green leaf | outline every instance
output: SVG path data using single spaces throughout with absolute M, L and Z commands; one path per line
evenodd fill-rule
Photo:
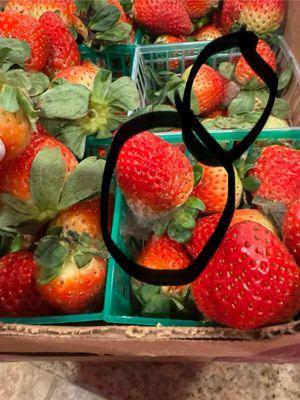
M 190 196 L 184 205 L 186 207 L 198 210 L 204 212 L 205 210 L 205 205 L 201 200 L 194 196 Z
M 260 185 L 260 180 L 256 177 L 252 176 L 248 176 L 242 180 L 242 182 L 244 189 L 250 192 L 256 192 L 258 189 Z
M 106 4 L 104 7 L 94 14 L 90 20 L 88 27 L 93 31 L 102 32 L 106 31 L 110 28 L 118 21 L 121 15 L 120 12 L 117 7 L 109 5 Z
M 74 154 L 78 159 L 82 159 L 84 156 L 87 135 L 84 128 L 78 125 L 67 125 L 60 129 L 60 134 L 56 136 L 60 141 L 66 145 Z
M 272 115 L 273 115 L 278 118 L 283 119 L 287 119 L 289 115 L 289 105 L 288 101 L 282 98 L 276 98 L 274 105 L 272 109 Z
M 288 86 L 292 78 L 294 70 L 294 65 L 293 60 L 290 60 L 290 61 L 285 69 L 281 74 L 279 78 L 278 85 L 278 90 L 281 90 Z
M 230 117 L 233 117 L 253 111 L 255 102 L 255 97 L 254 92 L 242 91 L 230 104 L 228 109 L 228 113 Z
M 104 69 L 100 69 L 97 73 L 94 81 L 94 85 L 92 93 L 91 100 L 96 102 L 96 99 L 104 99 L 110 91 L 110 87 L 112 82 L 112 75 L 111 71 Z
M 143 315 L 141 316 L 156 317 L 170 317 L 172 313 L 172 300 L 162 294 L 157 294 L 153 296 L 152 296 L 150 300 L 146 303 L 141 313 Z
M 74 254 L 73 256 L 76 264 L 78 268 L 81 268 L 86 266 L 90 263 L 93 258 L 93 255 L 90 253 L 83 252 L 79 250 L 79 251 Z
M 162 236 L 166 231 L 170 220 L 169 216 L 168 218 L 163 218 L 158 221 L 155 222 L 153 228 L 154 233 L 158 236 Z
M 115 81 L 111 84 L 109 94 L 109 98 L 114 106 L 120 107 L 122 110 L 127 111 L 134 110 L 139 107 L 140 101 L 140 96 L 135 83 L 131 78 L 127 77 L 121 77 Z
M 65 81 L 61 81 L 60 83 L 49 89 L 41 95 L 36 98 L 36 107 L 38 110 L 40 116 L 46 118 L 75 120 L 84 117 L 88 111 L 90 91 L 85 86 L 81 85 L 71 84 Z
M 11 50 L 11 49 L 3 47 L 4 48 L 0 48 L 0 65 L 1 67 L 3 63 L 8 54 Z
M 16 64 L 22 66 L 24 65 L 26 61 L 30 58 L 30 48 L 29 44 L 25 41 L 21 41 L 16 39 L 6 38 L 0 38 L 0 50 L 3 49 L 8 49 L 10 50 L 7 54 L 5 58 L 9 61 L 9 65 L 13 65 Z M 5 53 L 2 53 L 2 58 L 4 54 Z
M 177 228 L 182 229 L 193 229 L 195 226 L 196 225 L 195 220 L 188 210 L 183 208 L 181 208 L 176 212 L 174 222 Z
M 69 250 L 58 241 L 56 237 L 46 237 L 39 243 L 35 252 L 35 256 L 37 264 L 41 267 L 38 276 L 38 284 L 47 284 L 52 280 L 59 275 L 62 266 L 69 255 Z
M 35 205 L 28 201 L 26 202 L 6 193 L 1 193 L 0 196 L 0 202 L 10 207 L 16 211 L 25 215 L 32 216 L 37 215 L 39 211 L 37 207 Z
M 211 18 L 209 14 L 205 14 L 205 15 L 198 19 L 197 20 L 195 24 L 195 30 L 197 29 L 201 29 L 207 25 L 211 22 Z
M 203 173 L 203 168 L 200 164 L 196 164 L 193 168 L 194 180 L 194 187 L 197 186 L 197 185 L 200 181 L 202 177 Z
M 100 41 L 101 41 L 101 48 L 104 49 L 109 46 L 118 43 L 125 43 L 129 41 L 130 35 L 132 28 L 131 24 L 125 23 L 120 23 L 121 22 L 118 23 L 107 30 L 103 32 L 98 32 L 95 34 L 95 38 Z
M 264 109 L 266 106 L 269 99 L 269 93 L 267 91 L 263 90 L 259 90 L 255 91 L 255 96 L 261 103 L 260 107 L 256 108 L 255 107 L 255 111 L 257 111 L 264 110 Z
M 54 226 L 50 227 L 47 231 L 47 236 L 60 236 L 63 232 L 63 228 L 59 226 Z
M 21 236 L 17 236 L 17 237 L 13 239 L 9 247 L 9 251 L 10 253 L 17 252 L 23 249 L 24 242 L 24 238 Z
M 17 93 L 18 93 L 17 89 L 11 86 L 5 84 L 1 86 L 0 97 L 0 107 L 9 112 L 14 113 L 18 111 L 19 107 L 18 98 Z
M 20 105 L 26 114 L 31 124 L 33 130 L 34 128 L 35 130 L 35 124 L 37 121 L 39 117 L 37 111 L 35 111 L 28 95 L 25 91 L 24 91 L 20 89 L 18 91 L 18 100 Z
M 142 304 L 145 304 L 150 301 L 153 296 L 160 293 L 160 288 L 161 287 L 147 284 L 141 284 L 138 290 L 139 290 L 140 298 L 142 300 Z
M 167 232 L 170 237 L 176 241 L 180 243 L 185 243 L 189 241 L 191 239 L 192 235 L 192 231 L 188 229 L 180 229 L 179 230 L 178 225 L 176 225 L 174 221 L 171 221 L 168 226 Z
M 59 205 L 59 209 L 62 210 L 68 208 L 72 205 L 84 200 L 97 193 L 100 193 L 101 186 L 103 173 L 105 164 L 105 160 L 98 159 L 95 157 L 90 157 L 83 160 L 72 172 L 69 176 L 64 186 Z
M 258 77 L 257 76 L 253 76 L 248 83 L 247 82 L 245 86 L 244 84 L 244 89 L 251 91 L 254 91 L 265 86 L 265 84 L 258 81 Z
M 25 71 L 21 69 L 15 69 L 13 70 L 7 71 L 5 74 L 5 80 L 7 84 L 16 88 L 23 89 L 27 91 L 29 91 L 31 87 L 31 83 Z
M 30 189 L 33 203 L 42 211 L 53 210 L 57 210 L 58 205 L 66 177 L 66 164 L 59 149 L 57 148 L 52 149 L 44 148 L 36 156 L 32 164 L 30 175 Z
M 223 76 L 229 80 L 232 80 L 234 74 L 235 68 L 234 64 L 231 63 L 231 62 L 223 61 L 225 62 L 221 62 L 219 66 L 219 71 Z
M 50 82 L 48 77 L 44 74 L 40 72 L 35 72 L 37 73 L 28 73 L 27 75 L 30 80 L 31 84 L 31 89 L 30 87 L 29 93 L 31 97 L 40 95 L 41 94 L 49 87 Z

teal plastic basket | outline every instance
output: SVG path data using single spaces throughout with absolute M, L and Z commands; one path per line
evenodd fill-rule
M 131 292 L 130 278 L 112 257 L 109 262 L 104 308 L 104 318 L 106 322 L 116 324 L 140 325 L 155 326 L 159 324 L 163 326 L 216 326 L 215 323 L 206 321 L 164 318 L 154 318 L 141 316 L 136 313 L 136 308 L 132 300 L 133 296 Z M 128 209 L 124 198 L 120 190 L 117 187 L 115 202 L 115 206 L 112 231 L 112 238 L 118 247 L 130 258 L 130 253 L 126 247 L 121 234 L 121 230 L 125 215 Z M 257 142 L 270 143 L 281 141 L 300 141 L 300 129 L 293 130 L 267 130 L 262 132 Z M 240 141 L 248 131 L 240 132 L 215 132 L 211 133 L 225 148 L 230 149 L 236 141 Z M 176 133 L 163 133 L 159 135 L 169 142 L 175 144 L 182 144 L 182 139 L 181 132 Z

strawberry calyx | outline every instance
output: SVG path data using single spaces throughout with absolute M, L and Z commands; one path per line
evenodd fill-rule
M 66 209 L 75 204 L 100 194 L 101 182 L 105 161 L 92 157 L 87 158 L 77 165 L 73 171 L 66 177 L 66 164 L 58 148 L 50 149 L 46 147 L 37 154 L 32 163 L 30 174 L 30 199 L 26 200 L 21 200 L 13 196 L 6 193 L 1 193 L 0 198 L 3 206 L 0 212 L 0 228 L 6 231 L 24 233 L 28 234 L 35 233 L 40 230 L 61 211 Z M 89 175 L 88 181 L 84 178 Z
M 63 275 L 76 275 L 77 271 L 89 265 L 93 258 L 97 257 L 101 257 L 101 252 L 97 249 L 96 244 L 88 234 L 84 233 L 80 235 L 76 232 L 72 231 L 65 232 L 61 229 L 56 228 L 48 231 L 48 235 L 40 240 L 35 251 L 35 260 L 39 266 L 38 279 L 37 278 L 39 284 L 46 284 L 50 282 L 58 276 Z

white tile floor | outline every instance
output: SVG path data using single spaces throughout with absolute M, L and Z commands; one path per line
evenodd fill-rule
M 253 400 L 300 400 L 300 365 L 242 364 L 216 363 L 196 363 L 192 364 L 176 363 L 112 363 L 100 364 L 65 362 L 30 362 L 25 363 L 0 363 L 0 400 L 160 400 Z

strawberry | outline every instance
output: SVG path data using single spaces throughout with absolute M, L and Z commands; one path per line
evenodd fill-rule
M 61 17 L 65 24 L 69 27 L 73 27 L 85 38 L 87 38 L 88 34 L 87 28 L 83 25 L 82 21 L 78 18 L 76 5 L 74 0 L 9 0 L 5 7 L 5 11 L 14 11 L 20 13 L 29 15 L 39 20 L 42 15 L 48 11 L 56 12 Z
M 160 36 L 156 39 L 155 44 L 165 44 L 182 43 L 188 40 L 187 39 L 185 36 L 177 36 L 167 35 L 163 35 L 161 36 Z M 179 65 L 180 65 L 180 61 L 174 60 L 170 60 L 168 63 L 168 69 L 170 70 L 174 70 L 178 69 Z M 174 52 L 174 57 L 178 56 L 178 53 Z M 173 57 L 173 55 L 170 56 Z
M 197 220 L 196 225 L 193 231 L 192 239 L 186 244 L 186 248 L 189 254 L 194 258 L 198 255 L 203 246 L 203 235 L 208 239 L 211 235 L 215 229 L 218 222 L 222 214 L 218 213 L 201 218 Z M 266 217 L 263 213 L 258 210 L 252 209 L 237 209 L 234 213 L 230 226 L 233 226 L 241 222 L 247 221 L 254 222 L 261 225 L 265 228 L 269 230 L 278 236 L 278 233 L 276 229 L 270 219 Z
M 193 186 L 193 172 L 191 164 L 184 154 L 176 147 L 157 136 L 149 132 L 143 132 L 128 140 L 123 147 L 119 155 L 116 169 L 117 179 L 128 205 L 137 216 L 148 218 L 156 217 L 168 212 L 184 203 L 191 193 Z
M 79 235 L 74 232 L 68 232 L 68 234 L 62 234 L 58 236 L 49 235 L 43 238 L 39 243 L 35 253 L 35 258 L 39 267 L 37 275 L 38 289 L 42 297 L 53 307 L 61 312 L 76 314 L 93 310 L 101 305 L 102 301 L 106 275 L 106 262 L 100 255 L 88 234 Z
M 268 33 L 275 31 L 279 28 L 284 18 L 286 8 L 286 4 L 285 0 L 224 0 L 220 20 L 222 28 L 225 33 L 229 31 L 233 26 L 236 21 L 239 25 L 247 24 L 247 29 L 259 34 Z
M 227 115 L 227 110 L 217 110 L 213 112 L 206 117 L 209 118 L 213 119 L 219 117 L 226 117 Z
M 208 318 L 237 329 L 252 329 L 267 325 L 281 323 L 288 321 L 296 315 L 299 310 L 300 280 L 300 270 L 293 258 L 279 239 L 269 230 L 254 222 L 247 221 L 236 224 L 229 229 L 224 240 L 202 274 L 192 283 L 192 291 L 195 302 L 200 311 Z M 198 234 L 198 247 L 194 258 L 201 250 L 211 233 L 208 229 L 202 229 Z
M 196 97 L 198 101 L 199 114 L 208 114 L 220 108 L 225 100 L 228 83 L 227 79 L 223 77 L 220 73 L 216 71 L 208 65 L 203 65 L 198 72 L 194 81 L 193 86 L 193 90 Z M 186 69 L 182 76 L 183 80 L 187 80 L 192 66 Z
M 192 36 L 198 41 L 207 41 L 214 40 L 222 36 L 222 34 L 218 28 L 214 25 L 213 24 L 209 24 L 202 28 L 197 30 L 198 31 L 193 32 Z
M 183 3 L 179 0 L 135 0 L 133 4 L 133 13 L 135 21 L 140 25 L 152 33 L 160 35 L 163 34 L 168 34 L 177 36 L 180 35 L 188 35 L 193 31 L 193 27 Z
M 89 234 L 91 238 L 97 240 L 97 241 L 102 240 L 102 235 L 100 227 L 100 199 L 93 199 L 75 205 L 68 209 L 63 211 L 52 221 L 51 226 L 52 227 L 58 226 L 63 228 L 66 231 L 71 230 L 76 232 L 80 234 L 85 233 Z M 111 224 L 113 209 L 113 198 L 111 198 L 109 211 L 110 217 L 110 226 Z
M 30 47 L 31 52 L 31 56 L 25 65 L 26 69 L 32 71 L 42 71 L 46 64 L 50 50 L 47 36 L 44 31 L 39 21 L 37 21 L 32 17 L 28 15 L 25 15 L 14 12 L 0 12 L 0 37 L 11 38 L 26 41 Z
M 219 3 L 219 0 L 184 0 L 189 17 L 193 19 L 196 18 L 200 18 L 211 11 L 213 9 L 217 7 Z
M 263 85 L 264 83 L 256 74 L 249 65 L 242 55 L 240 56 L 237 62 L 235 70 L 235 78 L 238 83 L 244 86 L 248 84 L 252 80 L 256 79 L 259 86 Z M 258 42 L 256 49 L 258 53 L 268 64 L 276 72 L 276 57 L 273 51 L 269 45 L 264 41 L 260 39 Z
M 300 264 L 300 200 L 298 199 L 293 202 L 289 204 L 283 223 L 283 236 L 284 242 L 290 251 L 294 256 L 297 263 Z
M 55 75 L 54 79 L 58 79 L 61 78 L 66 80 L 74 84 L 81 84 L 85 86 L 90 90 L 92 90 L 94 85 L 94 81 L 97 73 L 99 69 L 96 65 L 88 61 L 84 61 L 79 65 L 67 68 L 59 72 Z
M 215 167 L 198 164 L 202 169 L 202 175 L 200 181 L 194 189 L 192 194 L 196 197 L 203 201 L 205 205 L 205 209 L 206 213 L 222 212 L 225 206 L 227 200 L 228 194 L 228 178 L 226 170 L 222 167 Z M 243 191 L 243 185 L 235 168 L 235 185 L 236 183 L 235 192 L 235 207 L 237 208 L 241 202 Z
M 292 200 L 300 198 L 300 151 L 285 146 L 275 145 L 264 147 L 260 156 L 257 160 L 254 168 L 250 170 L 249 175 L 258 178 L 260 182 L 260 185 L 257 191 L 252 194 L 255 196 L 259 196 L 268 200 L 285 204 L 289 204 Z
M 31 252 L 27 251 L 20 251 L 13 253 L 9 253 L 0 259 L 0 317 L 28 317 L 48 315 L 53 314 L 53 310 L 42 299 L 37 289 L 35 278 L 35 274 L 37 269 L 37 265 Z
M 75 40 L 61 18 L 55 12 L 47 12 L 40 17 L 40 22 L 44 29 L 48 37 L 51 49 L 49 58 L 44 70 L 47 75 L 51 77 L 58 71 L 80 64 L 80 55 L 77 44 Z
M 40 126 L 32 135 L 31 140 L 25 151 L 16 158 L 0 164 L 0 193 L 7 193 L 23 200 L 27 200 L 31 198 L 30 191 L 30 173 L 33 161 L 36 155 L 44 148 L 58 148 L 60 151 L 62 156 L 66 163 L 66 175 L 68 176 L 74 169 L 78 163 L 77 163 L 76 159 L 66 146 L 53 137 L 46 133 L 46 131 Z
M 12 113 L 0 108 L 0 139 L 2 140 L 5 147 L 5 161 L 10 160 L 15 158 L 21 154 L 29 143 L 31 137 L 32 129 L 28 119 L 25 113 L 21 107 L 16 113 Z

